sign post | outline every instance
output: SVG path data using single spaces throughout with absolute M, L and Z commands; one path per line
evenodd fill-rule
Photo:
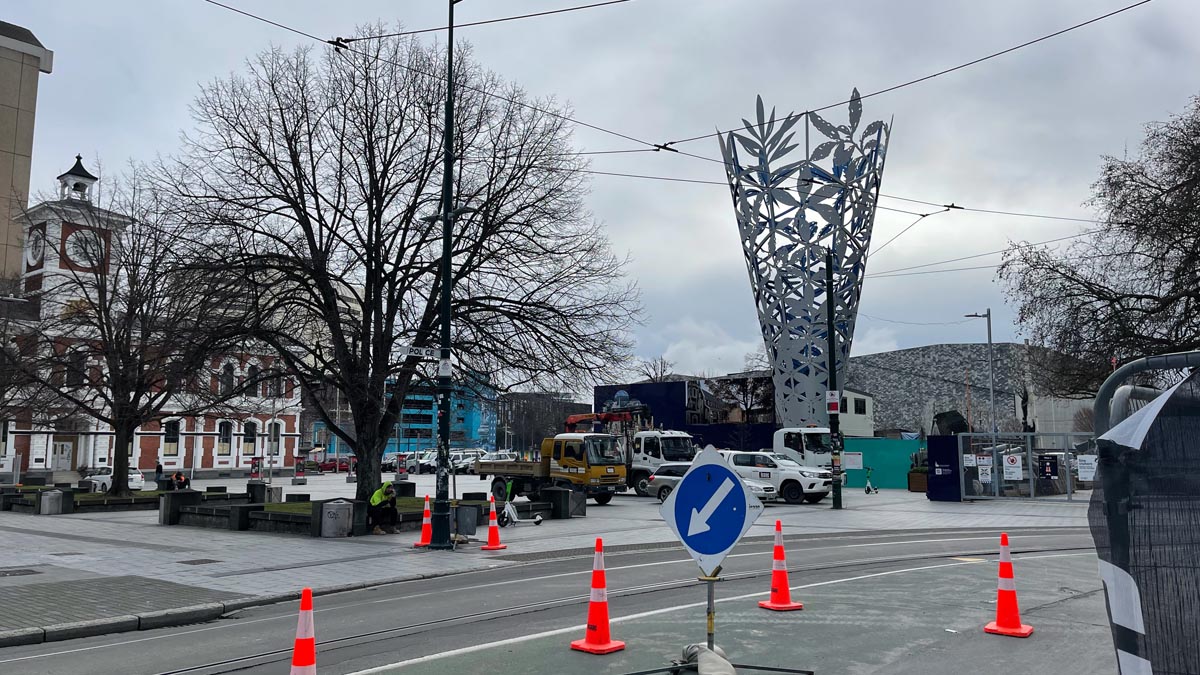
M 707 645 L 712 650 L 715 636 L 715 584 L 719 579 L 721 563 L 763 511 L 763 504 L 745 489 L 744 485 L 718 452 L 710 444 L 695 459 L 691 467 L 661 507 L 660 512 L 666 523 L 697 563 L 703 575 L 699 579 L 707 583 Z

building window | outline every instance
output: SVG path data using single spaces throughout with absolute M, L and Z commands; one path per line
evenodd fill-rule
M 248 369 L 246 383 L 246 395 L 251 396 L 259 396 L 262 387 L 261 376 L 261 370 L 257 365 L 251 364 Z
M 8 456 L 9 421 L 8 420 L 0 421 L 0 456 Z
M 462 425 L 460 424 L 465 424 L 465 417 L 457 417 L 456 419 L 456 423 Z
M 177 420 L 163 422 L 163 456 L 175 457 L 179 455 L 180 427 L 180 422 Z
M 273 422 L 268 425 L 268 453 L 273 456 L 279 456 L 282 425 L 278 422 Z
M 74 350 L 69 355 L 66 368 L 65 381 L 67 387 L 79 387 L 83 385 L 85 380 L 88 360 L 87 353 L 82 350 Z
M 842 397 L 840 401 L 839 408 L 839 412 L 843 414 L 847 413 L 848 410 L 846 397 Z
M 866 415 L 867 413 L 866 399 L 860 398 L 854 398 L 854 414 L 859 415 Z
M 423 424 L 428 425 L 433 423 L 433 418 L 432 414 L 424 414 L 402 413 L 402 422 L 405 424 Z
M 235 383 L 235 366 L 231 363 L 226 363 L 223 367 L 219 377 L 219 391 L 221 396 L 230 396 L 234 393 Z
M 233 431 L 233 424 L 229 421 L 223 421 L 218 423 L 217 430 L 217 456 L 229 456 L 231 453 L 231 447 Z
M 432 430 L 425 428 L 405 428 L 403 431 L 403 438 L 432 438 Z
M 282 398 L 284 388 L 282 375 L 275 375 L 267 381 L 267 396 L 270 398 Z
M 242 445 L 242 452 L 243 456 L 253 456 L 256 454 L 257 432 L 257 424 L 252 421 L 245 421 L 244 426 Z

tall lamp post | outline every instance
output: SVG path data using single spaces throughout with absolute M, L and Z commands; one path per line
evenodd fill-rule
M 834 270 L 834 250 L 831 244 L 825 255 L 825 286 L 827 317 L 827 353 L 828 391 L 834 400 L 827 403 L 831 444 L 831 464 L 833 483 L 832 509 L 839 510 L 843 508 L 842 499 L 842 479 L 843 475 L 841 467 L 842 445 L 840 431 L 840 394 L 838 390 L 836 348 L 837 350 L 835 313 L 836 307 L 833 270 Z
M 990 423 L 994 446 L 996 443 L 996 435 L 998 431 L 995 402 L 993 341 L 992 336 L 992 323 L 991 321 L 992 315 L 989 307 L 983 314 L 976 313 L 963 315 L 966 318 L 985 318 L 987 327 L 989 382 L 990 413 L 991 419 Z
M 453 178 L 454 83 L 453 79 L 454 25 L 454 6 L 462 0 L 448 0 L 448 18 L 445 117 L 443 135 L 444 152 L 441 219 L 443 223 L 442 256 L 440 269 L 441 287 L 441 338 L 438 374 L 438 436 L 435 498 L 431 515 L 431 541 L 428 548 L 438 550 L 451 549 L 449 497 L 449 458 L 452 384 L 451 347 L 452 266 L 452 225 L 454 217 L 467 209 L 454 209 Z

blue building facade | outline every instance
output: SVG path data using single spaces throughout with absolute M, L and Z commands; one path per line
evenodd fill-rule
M 452 393 L 450 406 L 451 422 L 450 448 L 480 448 L 490 452 L 496 450 L 497 410 L 497 393 L 492 387 L 476 382 L 469 386 L 456 385 Z M 407 394 L 401 412 L 401 419 L 396 425 L 385 449 L 385 454 L 398 452 L 409 453 L 436 449 L 438 416 L 436 386 L 414 385 Z M 313 423 L 312 433 L 313 445 L 326 447 L 326 456 L 330 458 L 352 454 L 350 448 L 334 434 L 328 432 L 324 421 L 318 420 Z

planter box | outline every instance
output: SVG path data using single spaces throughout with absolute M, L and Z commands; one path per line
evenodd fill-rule
M 923 493 L 927 492 L 928 484 L 928 474 L 919 472 L 910 472 L 907 474 L 908 484 L 908 491 L 912 492 Z

